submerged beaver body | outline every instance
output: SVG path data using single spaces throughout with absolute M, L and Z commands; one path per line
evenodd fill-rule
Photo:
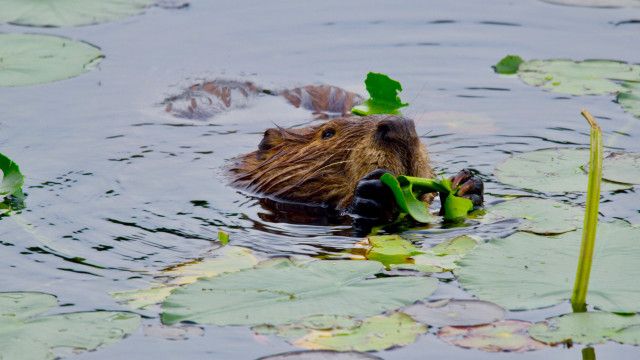
M 434 177 L 426 149 L 421 143 L 412 120 L 398 116 L 378 115 L 363 117 L 344 117 L 331 120 L 317 126 L 297 129 L 272 128 L 267 130 L 257 150 L 238 158 L 231 170 L 234 175 L 234 185 L 276 198 L 292 201 L 325 205 L 338 209 L 344 210 L 352 203 L 357 184 L 374 170 L 383 169 L 392 173 L 421 177 Z

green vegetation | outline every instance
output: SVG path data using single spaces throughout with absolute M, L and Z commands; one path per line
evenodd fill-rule
M 515 55 L 508 55 L 501 59 L 495 66 L 495 71 L 500 74 L 510 75 L 518 73 L 519 66 L 525 61 L 519 56 Z
M 0 34 L 0 86 L 18 86 L 39 84 L 61 80 L 70 78 L 91 70 L 99 63 L 104 56 L 97 47 L 86 43 L 56 36 L 28 34 Z
M 560 234 L 578 229 L 581 225 L 583 210 L 578 207 L 568 205 L 564 203 L 546 199 L 531 198 L 527 197 L 508 200 L 486 209 L 486 213 L 482 220 L 486 222 L 493 222 L 503 220 L 516 218 L 522 220 L 517 230 L 543 235 L 551 235 Z
M 402 103 L 398 95 L 402 88 L 401 84 L 397 81 L 384 74 L 369 72 L 365 80 L 366 89 L 371 97 L 360 105 L 354 107 L 352 110 L 353 114 L 364 116 L 378 114 L 392 114 L 396 115 L 400 114 L 399 109 L 408 105 L 408 103 Z

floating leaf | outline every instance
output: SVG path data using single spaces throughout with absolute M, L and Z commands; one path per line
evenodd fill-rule
M 619 93 L 616 100 L 626 111 L 630 113 L 636 117 L 640 118 L 640 80 L 634 82 L 625 82 L 621 85 L 625 88 L 624 92 Z
M 325 349 L 341 351 L 381 351 L 396 346 L 401 346 L 413 343 L 419 335 L 426 332 L 427 327 L 414 321 L 410 316 L 402 313 L 394 313 L 387 316 L 385 315 L 375 316 L 363 321 L 362 325 L 358 327 L 347 329 L 325 331 L 315 330 L 302 338 L 294 342 L 294 345 L 309 349 Z
M 558 317 L 551 318 L 546 321 L 533 325 L 529 330 L 529 334 L 535 339 L 542 342 L 553 345 L 561 343 L 566 343 L 597 344 L 612 341 L 630 345 L 640 345 L 640 316 L 626 316 L 609 313 L 599 312 L 586 312 L 584 313 L 572 313 Z
M 494 240 L 479 246 L 459 262 L 456 273 L 463 288 L 481 299 L 493 302 L 511 310 L 524 310 L 552 306 L 570 299 L 581 239 L 581 232 L 571 232 L 553 237 L 546 237 L 522 232 L 518 232 L 506 238 Z M 627 313 L 640 311 L 640 269 L 637 265 L 640 260 L 640 247 L 637 246 L 640 235 L 640 229 L 621 222 L 601 223 L 598 227 L 596 247 L 587 301 L 591 305 L 606 311 Z
M 548 235 L 559 234 L 575 230 L 581 227 L 584 210 L 582 209 L 559 202 L 551 200 L 531 198 L 517 198 L 519 199 L 509 200 L 488 208 L 483 220 L 492 222 L 494 221 L 515 218 L 523 219 L 518 228 L 518 230 L 544 235 Z
M 525 62 L 519 66 L 518 74 L 523 81 L 529 85 L 541 87 L 554 92 L 575 95 L 594 95 L 611 94 L 626 91 L 620 83 L 622 81 L 640 81 L 640 66 L 618 61 L 606 60 L 595 60 L 575 61 L 564 59 L 554 59 L 552 60 L 533 60 Z
M 302 321 L 290 324 L 275 325 L 265 324 L 252 327 L 252 330 L 259 334 L 266 335 L 275 334 L 286 339 L 290 342 L 303 337 L 314 330 L 323 331 L 344 330 L 356 328 L 361 325 L 361 321 L 346 316 L 324 315 L 316 315 L 300 320 Z
M 520 154 L 511 157 L 496 167 L 495 174 L 499 181 L 503 183 L 527 189 L 542 192 L 586 192 L 587 188 L 588 176 L 584 169 L 589 160 L 589 151 L 580 149 L 544 149 L 546 150 L 533 151 Z M 629 188 L 630 186 L 602 181 L 602 191 L 611 191 Z M 603 166 L 607 166 L 606 159 Z
M 439 327 L 447 325 L 458 326 L 469 326 L 487 324 L 505 319 L 506 311 L 498 305 L 488 302 L 476 300 L 467 300 L 445 299 L 426 303 L 420 302 L 400 310 L 409 315 L 416 321 L 433 326 Z
M 610 181 L 615 182 L 629 184 L 640 184 L 640 154 L 636 153 L 612 153 L 604 158 L 603 165 L 603 178 Z
M 255 360 L 383 360 L 380 358 L 371 354 L 356 352 L 341 352 L 329 350 L 316 350 L 314 351 L 296 351 L 277 354 L 260 358 Z
M 211 277 L 226 273 L 239 271 L 243 269 L 250 268 L 257 264 L 258 260 L 250 249 L 234 246 L 226 246 L 217 253 L 217 257 L 190 262 L 171 267 L 162 271 L 157 277 L 166 279 L 166 281 L 155 283 L 152 287 L 144 289 L 119 292 L 115 292 L 111 294 L 118 302 L 126 303 L 130 307 L 134 309 L 142 309 L 160 303 L 165 300 L 176 287 L 182 285 L 190 284 L 202 277 Z
M 2 358 L 11 359 L 55 359 L 52 349 L 61 347 L 72 348 L 76 351 L 81 350 L 94 350 L 100 346 L 117 342 L 138 328 L 140 324 L 140 316 L 130 313 L 101 311 L 97 312 L 80 312 L 34 317 L 55 306 L 57 302 L 55 296 L 39 293 L 23 293 L 0 293 L 0 346 Z
M 640 0 L 541 0 L 548 3 L 561 5 L 572 6 L 594 7 L 603 8 L 630 7 L 640 7 Z
M 492 352 L 510 351 L 511 352 L 522 352 L 543 349 L 545 345 L 531 338 L 527 332 L 529 328 L 532 324 L 528 322 L 511 320 L 506 320 L 486 325 L 467 327 L 443 327 L 438 333 L 438 337 L 445 342 L 458 346 Z
M 514 55 L 508 55 L 501 59 L 495 66 L 495 71 L 500 74 L 508 74 L 506 75 L 517 74 L 519 67 L 524 61 L 520 56 Z
M 368 316 L 403 306 L 428 296 L 434 292 L 437 286 L 437 280 L 423 277 L 371 278 L 383 269 L 380 263 L 368 261 L 315 261 L 299 264 L 285 259 L 238 272 L 200 280 L 192 284 L 176 289 L 163 304 L 162 322 L 166 324 L 188 321 L 218 325 L 230 325 L 285 324 L 314 315 Z
M 0 34 L 0 86 L 17 86 L 38 84 L 71 78 L 93 69 L 100 60 L 104 57 L 98 48 L 83 42 L 74 41 L 66 38 L 55 36 L 28 34 Z M 0 8 L 6 9 L 0 4 Z
M 0 8 L 4 10 L 0 14 L 0 22 L 7 22 L 18 25 L 49 27 L 74 26 L 94 24 L 115 20 L 139 13 L 145 8 L 153 3 L 153 0 L 0 0 Z
M 21 191 L 24 181 L 24 177 L 20 171 L 19 166 L 14 162 L 10 159 L 1 153 L 0 154 L 0 169 L 3 175 L 2 180 L 0 184 L 0 198 L 7 196 L 21 193 Z
M 402 103 L 398 95 L 402 90 L 401 84 L 397 81 L 384 74 L 369 72 L 365 81 L 366 89 L 371 97 L 363 103 L 352 108 L 353 114 L 364 116 L 378 114 L 400 114 L 399 109 L 409 105 L 406 103 Z
M 456 262 L 464 257 L 470 251 L 477 246 L 477 241 L 471 237 L 464 235 L 451 239 L 447 240 L 428 249 L 424 250 L 424 253 L 413 256 L 412 262 L 392 265 L 392 268 L 403 269 L 408 269 L 431 273 L 439 273 L 453 270 L 457 267 Z
M 398 235 L 382 235 L 378 236 L 369 236 L 362 242 L 357 244 L 367 249 L 364 255 L 367 259 L 381 262 L 383 265 L 388 266 L 392 264 L 398 264 L 407 262 L 413 256 L 424 253 L 420 249 L 416 248 L 411 242 L 402 238 Z

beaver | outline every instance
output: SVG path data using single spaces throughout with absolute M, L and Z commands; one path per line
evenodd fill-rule
M 232 185 L 277 199 L 329 207 L 372 225 L 392 221 L 397 212 L 392 192 L 378 179 L 385 173 L 431 178 L 435 175 L 425 146 L 421 143 L 412 120 L 401 116 L 383 115 L 364 116 L 348 116 L 331 119 L 321 124 L 303 128 L 289 129 L 278 127 L 266 130 L 257 150 L 240 156 L 234 160 L 230 170 L 233 176 Z M 483 182 L 469 170 L 463 170 L 452 178 L 453 185 L 459 189 L 458 195 L 468 198 L 477 206 L 481 206 L 483 201 Z M 429 203 L 434 197 L 426 195 L 422 200 Z

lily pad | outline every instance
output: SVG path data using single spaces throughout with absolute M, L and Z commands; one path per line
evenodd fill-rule
M 294 342 L 294 345 L 309 349 L 324 349 L 342 351 L 381 351 L 396 346 L 401 346 L 413 343 L 419 335 L 425 333 L 428 328 L 424 325 L 416 322 L 408 315 L 401 313 L 394 313 L 390 315 L 381 315 L 372 317 L 363 321 L 362 325 L 358 327 L 348 329 L 325 331 L 315 330 L 302 338 Z
M 640 316 L 624 316 L 611 313 L 597 312 L 589 312 L 585 313 L 572 313 L 558 317 L 551 318 L 544 322 L 533 325 L 529 330 L 529 334 L 536 340 L 552 345 L 563 343 L 599 344 L 609 341 L 614 341 L 629 345 L 640 345 Z
M 518 232 L 506 238 L 494 240 L 479 246 L 459 262 L 456 273 L 462 287 L 480 299 L 490 301 L 511 310 L 524 310 L 552 306 L 570 299 L 577 264 L 581 239 L 581 232 L 571 232 L 553 237 L 546 237 L 522 232 Z M 587 301 L 588 304 L 605 311 L 627 313 L 640 311 L 640 269 L 637 265 L 640 260 L 640 248 L 638 244 L 640 229 L 619 221 L 612 223 L 601 223 L 598 227 L 596 246 Z
M 640 118 L 640 79 L 636 82 L 625 82 L 621 85 L 625 88 L 625 91 L 618 94 L 616 101 L 628 112 L 636 117 Z
M 341 352 L 329 350 L 316 350 L 314 351 L 296 351 L 283 353 L 262 357 L 255 360 L 383 360 L 380 358 L 370 354 L 358 352 Z
M 416 321 L 433 326 L 439 327 L 447 325 L 456 326 L 470 326 L 488 324 L 504 319 L 506 314 L 505 310 L 499 306 L 489 302 L 477 300 L 467 300 L 445 299 L 426 303 L 419 302 L 403 309 L 401 311 L 409 315 Z
M 409 241 L 404 239 L 398 235 L 381 235 L 379 236 L 369 236 L 363 241 L 357 244 L 365 249 L 364 257 L 370 260 L 378 261 L 387 267 L 392 264 L 398 264 L 408 262 L 411 257 L 423 253 L 420 249 L 416 247 Z
M 351 317 L 330 315 L 316 315 L 303 319 L 297 323 L 277 325 L 264 324 L 252 327 L 253 332 L 263 335 L 268 335 L 275 334 L 286 339 L 291 342 L 306 335 L 310 332 L 315 330 L 322 331 L 345 330 L 355 328 L 361 325 L 362 322 Z
M 574 95 L 590 95 L 611 94 L 626 91 L 621 84 L 622 81 L 640 81 L 640 66 L 623 62 L 610 60 L 594 60 L 576 61 L 565 59 L 553 59 L 551 60 L 532 60 L 522 63 L 519 68 L 518 74 L 525 83 L 534 86 L 538 86 L 553 92 Z
M 363 103 L 352 108 L 353 114 L 364 116 L 378 114 L 400 114 L 399 109 L 409 105 L 402 102 L 397 94 L 403 90 L 401 84 L 397 81 L 384 74 L 369 72 L 365 80 L 366 89 L 371 97 Z
M 515 74 L 518 72 L 519 67 L 524 61 L 520 56 L 516 55 L 508 55 L 501 59 L 495 66 L 495 71 L 500 74 L 510 75 Z
M 466 327 L 456 327 L 452 326 L 444 327 L 439 331 L 437 336 L 442 340 L 450 344 L 466 348 L 476 349 L 491 352 L 500 352 L 504 351 L 515 352 L 522 352 L 543 349 L 546 345 L 531 338 L 528 334 L 528 330 L 532 324 L 528 322 L 512 320 L 506 320 L 486 325 Z
M 456 262 L 463 258 L 464 256 L 477 246 L 478 242 L 472 237 L 464 235 L 452 239 L 446 240 L 438 244 L 431 248 L 424 250 L 424 254 L 419 254 L 412 257 L 412 261 L 391 266 L 392 268 L 416 270 L 428 273 L 439 273 L 454 270 L 457 266 Z
M 238 272 L 200 280 L 192 284 L 175 289 L 163 304 L 162 322 L 166 324 L 187 321 L 217 325 L 236 325 L 281 324 L 290 323 L 314 315 L 368 316 L 404 306 L 431 295 L 437 287 L 437 280 L 423 277 L 404 277 L 372 278 L 383 269 L 382 264 L 370 261 L 315 261 L 299 264 L 286 259 Z
M 162 302 L 169 296 L 172 290 L 181 285 L 191 284 L 201 277 L 212 277 L 225 273 L 229 273 L 252 267 L 258 263 L 258 260 L 250 249 L 234 246 L 227 246 L 220 249 L 216 257 L 204 259 L 174 266 L 164 270 L 156 276 L 156 279 L 165 281 L 152 284 L 150 288 L 111 293 L 111 295 L 118 301 L 125 304 L 134 309 L 143 309 Z
M 18 86 L 38 84 L 71 78 L 93 69 L 104 57 L 98 48 L 86 43 L 56 36 L 28 34 L 0 34 L 0 86 Z
M 612 153 L 605 157 L 603 164 L 603 178 L 610 181 L 627 184 L 640 184 L 640 154 L 636 153 Z
M 562 5 L 571 6 L 592 7 L 605 8 L 628 7 L 640 7 L 640 0 L 541 0 L 548 3 Z
M 14 162 L 10 159 L 1 153 L 0 154 L 0 170 L 3 174 L 2 181 L 0 184 L 0 198 L 7 196 L 21 193 L 21 190 L 24 183 L 24 177 L 20 171 L 19 166 Z
M 0 0 L 0 8 L 4 10 L 0 14 L 0 22 L 7 22 L 18 25 L 49 27 L 74 26 L 94 24 L 111 21 L 137 14 L 153 3 L 153 0 Z
M 513 218 L 518 218 L 522 220 L 517 230 L 544 235 L 548 235 L 559 234 L 575 230 L 581 227 L 584 214 L 584 210 L 580 208 L 552 200 L 531 198 L 517 198 L 517 199 L 505 201 L 487 209 L 488 210 L 483 220 L 492 222 L 494 221 Z
M 527 189 L 542 192 L 586 192 L 588 180 L 584 167 L 589 161 L 589 151 L 581 149 L 545 149 L 516 155 L 511 157 L 496 167 L 495 174 L 499 181 L 503 183 Z M 603 181 L 601 187 L 603 191 L 610 191 L 626 189 L 631 186 Z M 606 159 L 603 166 L 607 166 Z
M 56 305 L 57 301 L 54 296 L 40 293 L 21 293 L 0 293 L 0 346 L 3 358 L 12 359 L 55 359 L 54 348 L 71 348 L 75 351 L 83 350 L 87 351 L 116 342 L 136 330 L 140 324 L 140 315 L 130 313 L 101 311 L 97 312 L 82 312 L 43 316 L 36 316 L 45 312 Z

